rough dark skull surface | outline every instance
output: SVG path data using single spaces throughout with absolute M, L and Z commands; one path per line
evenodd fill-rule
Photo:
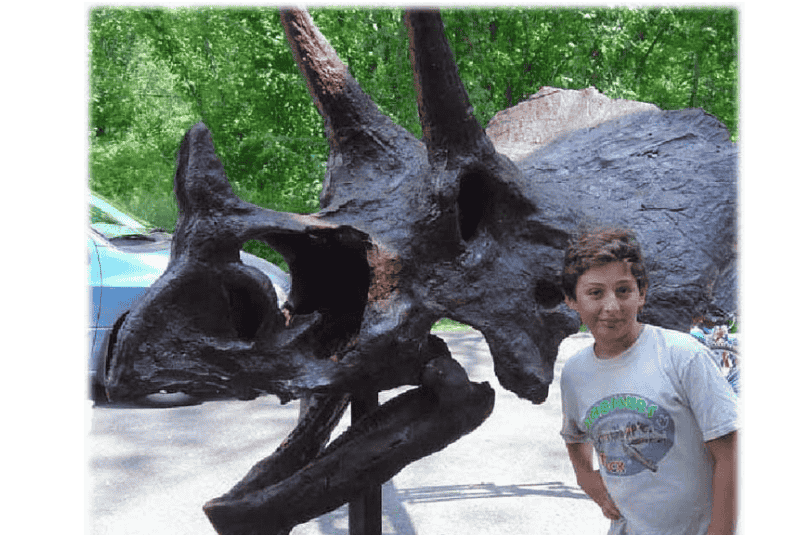
M 490 135 L 500 136 L 497 122 L 484 132 L 472 114 L 436 11 L 411 10 L 407 17 L 424 140 L 418 140 L 381 113 L 359 87 L 303 10 L 284 10 L 281 15 L 290 44 L 326 126 L 330 154 L 319 213 L 307 215 L 274 212 L 244 202 L 234 195 L 214 148 L 210 131 L 200 123 L 187 132 L 178 155 L 175 190 L 180 210 L 169 268 L 118 328 L 105 381 L 111 399 L 127 399 L 162 390 L 187 392 L 201 398 L 231 397 L 243 399 L 274 393 L 283 401 L 310 396 L 309 410 L 286 442 L 225 495 L 206 504 L 205 511 L 219 533 L 287 533 L 295 525 L 345 504 L 367 485 L 383 483 L 409 463 L 442 448 L 479 425 L 492 411 L 494 394 L 488 385 L 472 383 L 430 328 L 441 317 L 451 318 L 481 330 L 490 348 L 500 385 L 537 404 L 545 401 L 560 341 L 579 328 L 578 318 L 564 305 L 558 277 L 570 233 L 587 224 L 622 223 L 640 232 L 651 267 L 651 291 L 643 319 L 666 327 L 687 328 L 692 317 L 718 307 L 735 311 L 735 221 L 736 152 L 723 126 L 700 110 L 669 112 L 648 109 L 561 134 L 529 156 L 514 152 L 515 162 L 496 151 Z M 279 311 L 269 279 L 239 261 L 240 246 L 252 239 L 261 240 L 286 257 L 293 283 L 286 309 Z M 326 446 L 350 395 L 402 386 L 419 385 L 385 404 Z
M 687 332 L 696 318 L 720 319 L 738 310 L 737 260 L 738 150 L 730 141 L 728 131 L 718 120 L 699 109 L 663 111 L 650 104 L 608 99 L 592 88 L 580 91 L 543 88 L 524 103 L 499 113 L 487 126 L 487 135 L 513 157 L 525 179 L 526 196 L 536 195 L 541 207 L 573 229 L 595 225 L 621 225 L 635 229 L 642 244 L 651 278 L 642 321 Z

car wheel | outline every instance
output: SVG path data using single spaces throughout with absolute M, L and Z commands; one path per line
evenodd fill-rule
M 96 381 L 91 381 L 89 394 L 90 396 L 90 400 L 94 402 L 94 405 L 102 405 L 108 403 L 106 395 L 104 386 Z
M 114 324 L 105 342 L 106 346 L 102 353 L 102 360 L 98 365 L 94 375 L 94 379 L 90 386 L 90 391 L 91 399 L 95 405 L 103 405 L 109 403 L 105 389 L 105 378 L 107 374 L 111 359 L 111 355 L 116 339 L 118 333 L 129 311 L 121 315 Z

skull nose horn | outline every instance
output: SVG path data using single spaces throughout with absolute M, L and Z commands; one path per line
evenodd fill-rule
M 209 210 L 220 211 L 241 202 L 233 192 L 221 162 L 215 152 L 211 132 L 203 122 L 194 125 L 185 135 L 178 152 L 174 188 L 179 209 L 182 214 Z
M 179 211 L 179 215 L 174 232 L 171 256 L 172 261 L 185 254 L 209 256 L 211 250 L 221 253 L 220 257 L 229 260 L 237 259 L 241 241 L 235 235 L 234 224 L 219 218 L 219 214 L 233 214 L 241 211 L 245 203 L 235 195 L 226 175 L 222 163 L 216 155 L 210 130 L 201 122 L 194 125 L 185 135 L 178 152 L 176 170 L 174 181 L 174 191 Z M 213 220 L 214 224 L 202 224 L 207 220 Z
M 439 12 L 434 9 L 407 10 L 405 21 L 409 31 L 410 47 L 420 118 L 425 142 L 431 159 L 446 158 L 449 162 L 461 155 L 480 153 L 487 150 L 494 153 L 494 147 L 475 117 L 466 91 L 458 74 L 458 69 L 444 31 L 444 26 Z

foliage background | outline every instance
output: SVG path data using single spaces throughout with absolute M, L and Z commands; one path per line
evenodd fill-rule
M 236 193 L 247 201 L 276 210 L 307 213 L 317 211 L 328 151 L 322 123 L 292 58 L 275 8 L 155 8 L 97 7 L 89 12 L 89 187 L 154 225 L 172 231 L 178 214 L 171 189 L 176 152 L 185 131 L 201 119 L 212 131 L 217 152 Z M 663 109 L 700 107 L 725 123 L 735 141 L 738 135 L 738 11 L 730 8 L 476 8 L 442 10 L 446 31 L 477 118 L 484 127 L 496 113 L 527 98 L 544 85 L 575 89 L 594 86 L 609 97 L 651 102 Z M 310 10 L 313 18 L 358 81 L 386 115 L 421 138 L 408 51 L 408 38 L 400 9 L 327 8 Z M 259 242 L 249 242 L 245 248 L 286 268 L 282 258 Z

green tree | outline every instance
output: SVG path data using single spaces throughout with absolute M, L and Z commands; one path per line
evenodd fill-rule
M 99 7 L 91 10 L 89 20 L 90 74 L 89 122 L 90 132 L 89 169 L 91 187 L 157 225 L 172 230 L 177 214 L 171 190 L 175 155 L 185 131 L 197 121 L 204 121 L 213 133 L 215 145 L 236 193 L 247 201 L 280 211 L 316 212 L 328 151 L 322 124 L 287 45 L 276 8 L 157 8 Z M 735 140 L 738 120 L 738 12 L 731 8 L 652 8 L 591 8 L 537 8 L 445 9 L 442 13 L 449 41 L 477 117 L 484 126 L 498 112 L 521 101 L 545 85 L 576 89 L 594 86 L 609 97 L 651 102 L 665 110 L 699 106 L 726 123 Z M 312 16 L 357 80 L 385 114 L 421 138 L 402 9 L 349 8 L 311 9 Z M 245 248 L 279 263 L 283 260 L 256 241 Z

